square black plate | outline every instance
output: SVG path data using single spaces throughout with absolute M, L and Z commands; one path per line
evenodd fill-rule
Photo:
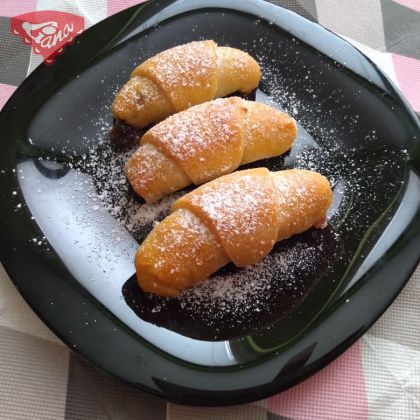
M 21 85 L 0 114 L 1 149 L 0 162 L 0 257 L 7 271 L 31 307 L 61 339 L 99 367 L 140 388 L 180 403 L 219 405 L 251 401 L 276 393 L 302 380 L 330 362 L 362 335 L 391 303 L 415 269 L 420 253 L 420 180 L 419 123 L 414 113 L 384 74 L 373 63 L 345 41 L 325 29 L 277 6 L 259 0 L 245 1 L 188 0 L 182 1 L 152 1 L 112 16 L 84 33 L 51 65 L 42 65 Z M 313 230 L 280 243 L 263 263 L 244 272 L 227 265 L 214 279 L 177 300 L 159 299 L 141 293 L 134 280 L 133 256 L 139 241 L 151 230 L 153 220 L 164 218 L 173 197 L 149 207 L 133 196 L 120 170 L 128 152 L 110 141 L 107 133 L 112 124 L 110 106 L 117 88 L 123 84 L 136 64 L 164 49 L 192 40 L 207 39 L 249 51 L 260 62 L 264 75 L 255 98 L 286 110 L 299 121 L 299 137 L 289 155 L 255 164 L 277 170 L 293 167 L 315 169 L 328 176 L 334 187 L 334 203 L 329 214 L 329 227 L 323 231 Z

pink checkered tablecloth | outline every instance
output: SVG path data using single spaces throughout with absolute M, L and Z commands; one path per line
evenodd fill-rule
M 118 419 L 242 419 L 411 419 L 420 419 L 420 271 L 419 267 L 397 299 L 374 326 L 362 338 L 340 357 L 324 369 L 301 384 L 283 393 L 255 403 L 223 408 L 201 408 L 171 404 L 130 387 L 98 371 L 69 349 L 43 325 L 21 298 L 0 263 L 0 419 L 61 419 L 103 418 Z M 364 0 L 338 1 L 316 0 L 279 0 L 274 2 L 317 22 L 347 39 L 379 65 L 402 91 L 416 112 L 420 114 L 420 0 Z M 13 31 L 13 18 L 26 13 L 49 10 L 69 13 L 80 22 L 80 29 L 86 29 L 103 19 L 125 8 L 137 4 L 139 0 L 0 0 L 0 109 L 17 87 L 44 59 L 48 52 L 36 50 L 17 31 Z

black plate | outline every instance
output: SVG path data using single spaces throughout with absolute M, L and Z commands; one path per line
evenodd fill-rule
M 83 33 L 52 66 L 40 66 L 15 93 L 0 115 L 1 151 L 0 195 L 1 261 L 25 299 L 59 337 L 99 367 L 140 388 L 179 403 L 218 405 L 251 401 L 271 395 L 293 385 L 326 365 L 358 339 L 392 302 L 416 266 L 420 252 L 419 124 L 413 112 L 391 83 L 373 63 L 341 38 L 293 13 L 259 0 L 245 1 L 188 0 L 150 2 L 119 13 Z M 279 244 L 263 263 L 244 272 L 227 265 L 214 279 L 177 300 L 157 299 L 141 293 L 134 282 L 132 260 L 137 244 L 152 227 L 153 220 L 164 218 L 172 197 L 155 206 L 146 206 L 131 193 L 119 168 L 128 154 L 106 136 L 112 122 L 109 108 L 114 94 L 136 64 L 164 49 L 188 41 L 206 38 L 247 50 L 261 62 L 264 76 L 255 97 L 289 111 L 299 122 L 299 139 L 288 156 L 259 163 L 273 169 L 300 167 L 318 170 L 329 177 L 334 187 L 334 203 L 329 214 L 329 227 L 323 231 L 312 230 Z

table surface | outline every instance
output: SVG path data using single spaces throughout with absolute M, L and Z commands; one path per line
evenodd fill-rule
M 411 419 L 420 418 L 420 266 L 396 300 L 375 325 L 355 344 L 331 364 L 304 382 L 281 394 L 250 404 L 220 408 L 191 407 L 167 403 L 163 400 L 134 389 L 99 371 L 63 344 L 36 316 L 23 300 L 0 264 L 0 419 L 62 419 L 102 418 L 119 419 L 242 419 Z M 420 114 L 420 0 L 360 0 L 356 1 L 300 0 L 282 0 L 273 2 L 296 12 L 322 25 L 346 38 L 379 65 L 402 91 L 416 112 Z M 61 11 L 84 17 L 84 30 L 110 15 L 140 2 L 135 0 L 0 0 L 0 109 L 17 87 L 44 59 L 48 51 L 38 53 L 11 30 L 12 18 L 25 13 L 44 10 Z

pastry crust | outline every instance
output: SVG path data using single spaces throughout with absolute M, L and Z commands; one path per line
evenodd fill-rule
M 258 168 L 238 172 L 219 178 L 198 188 L 194 191 L 182 197 L 174 203 L 172 210 L 186 209 L 197 215 L 202 222 L 216 235 L 229 258 L 239 267 L 244 267 L 260 261 L 263 255 L 268 255 L 277 239 L 277 230 L 272 227 L 279 225 L 278 198 L 268 168 Z M 254 242 L 258 246 L 249 246 Z
M 193 105 L 212 100 L 215 96 L 217 85 L 216 42 L 209 40 L 198 42 L 193 42 L 175 47 L 162 52 L 147 60 L 136 68 L 132 73 L 132 76 L 141 76 L 150 80 L 157 85 L 160 89 L 169 99 L 176 113 Z
M 134 127 L 144 128 L 173 114 L 198 104 L 239 91 L 247 94 L 257 87 L 261 76 L 259 65 L 253 58 L 246 53 L 237 49 L 225 47 L 220 47 L 212 40 L 187 43 L 164 51 L 152 57 L 141 64 L 133 71 L 129 80 L 121 89 L 116 96 L 113 103 L 112 110 L 114 117 Z
M 162 222 L 157 225 L 143 243 L 135 258 L 135 264 L 140 284 L 143 290 L 164 296 L 176 296 L 183 288 L 190 287 L 208 276 L 229 262 L 229 258 L 215 236 L 200 220 L 197 216 L 185 209 L 181 209 L 171 214 Z
M 176 201 L 172 207 L 172 214 L 157 225 L 141 245 L 135 257 L 135 261 L 138 283 L 143 290 L 164 296 L 176 296 L 182 289 L 190 287 L 206 278 L 230 261 L 241 267 L 259 262 L 270 252 L 276 242 L 302 232 L 314 226 L 318 228 L 320 222 L 325 220 L 327 210 L 331 203 L 332 193 L 328 180 L 318 173 L 305 170 L 291 170 L 271 172 L 264 168 L 257 168 L 226 175 L 200 187 Z
M 244 100 L 237 97 L 219 99 L 195 106 L 164 120 L 145 133 L 140 142 L 140 147 L 128 161 L 125 170 L 126 175 L 134 190 L 148 202 L 152 202 L 176 190 L 183 188 L 192 183 L 198 185 L 234 171 L 242 164 L 283 154 L 290 149 L 296 136 L 296 123 L 294 119 L 278 110 L 263 104 Z M 153 155 L 151 146 L 159 153 Z M 162 178 L 169 181 L 162 182 Z

